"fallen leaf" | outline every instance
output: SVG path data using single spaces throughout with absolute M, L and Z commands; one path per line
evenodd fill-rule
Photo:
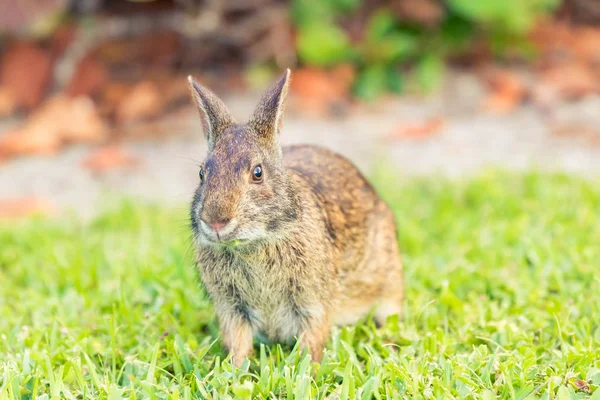
M 596 26 L 590 26 L 588 27 L 576 27 L 574 37 L 572 41 L 572 45 L 576 55 L 580 61 L 595 64 L 600 63 L 600 28 Z
M 184 135 L 194 128 L 189 124 L 197 114 L 197 110 L 192 107 L 185 107 L 168 112 L 158 119 L 149 121 L 144 121 L 133 124 L 127 124 L 116 128 L 113 132 L 116 136 L 135 140 L 164 137 L 167 135 L 171 136 Z
M 541 76 L 543 81 L 554 88 L 562 97 L 573 98 L 580 98 L 588 94 L 594 93 L 600 90 L 600 77 L 596 74 L 591 66 L 581 63 L 572 62 L 568 64 L 553 67 L 543 72 Z
M 139 159 L 126 153 L 119 147 L 114 145 L 110 145 L 95 150 L 89 154 L 83 162 L 83 166 L 94 172 L 99 173 L 104 172 L 111 169 L 135 166 L 139 164 Z
M 155 84 L 149 81 L 145 81 L 138 84 L 128 93 L 124 97 L 118 106 L 116 112 L 116 117 L 119 122 L 129 122 L 133 121 L 153 118 L 159 115 L 164 105 L 161 94 Z
M 103 117 L 114 118 L 116 110 L 120 103 L 131 90 L 131 85 L 119 82 L 109 82 L 101 89 L 98 101 L 98 106 L 99 114 L 103 116 Z
M 321 114 L 327 114 L 335 104 L 343 103 L 348 100 L 350 93 L 350 88 L 355 76 L 355 72 L 353 67 L 348 65 L 342 65 L 330 71 L 314 68 L 305 68 L 295 71 L 291 83 L 291 89 L 294 94 L 300 101 L 302 107 L 314 112 Z
M 573 384 L 578 391 L 590 394 L 590 388 L 589 384 L 585 381 L 580 379 L 576 379 L 578 380 L 573 381 Z
M 104 139 L 106 131 L 104 123 L 97 114 L 93 100 L 83 96 L 73 98 L 63 95 L 56 95 L 48 101 L 37 111 L 29 118 L 25 127 L 25 131 L 33 132 L 45 130 L 58 137 L 61 141 L 84 142 L 97 142 Z
M 34 113 L 28 119 L 23 126 L 4 135 L 0 140 L 0 151 L 6 156 L 15 156 L 23 154 L 48 154 L 56 152 L 65 142 L 97 142 L 103 140 L 106 135 L 106 126 L 96 111 L 94 103 L 88 98 L 84 97 L 71 98 L 64 95 L 57 95 L 45 103 Z
M 95 58 L 87 56 L 80 60 L 76 67 L 72 77 L 67 88 L 67 93 L 73 97 L 82 95 L 93 96 L 107 84 L 109 76 L 105 66 L 97 60 Z
M 61 145 L 60 138 L 52 132 L 43 129 L 39 130 L 35 128 L 24 128 L 24 129 L 7 132 L 0 139 L 0 154 L 3 154 L 5 158 L 27 154 L 53 154 L 57 152 Z
M 444 16 L 444 9 L 441 2 L 434 0 L 403 0 L 390 2 L 391 9 L 397 17 L 401 20 L 413 22 L 430 27 L 437 26 Z
M 600 131 L 595 130 L 594 128 L 587 124 L 581 123 L 564 123 L 555 125 L 551 129 L 551 133 L 556 136 L 562 138 L 582 141 L 591 145 L 595 145 L 600 144 Z
M 593 26 L 579 26 L 556 20 L 547 20 L 537 24 L 532 35 L 532 40 L 540 50 L 540 55 L 536 61 L 542 84 L 552 88 L 559 98 L 576 99 L 600 91 L 600 28 Z
M 507 70 L 501 70 L 493 69 L 487 72 L 487 78 L 490 88 L 490 92 L 484 103 L 484 110 L 495 113 L 504 114 L 511 112 L 519 105 L 526 95 L 526 88 L 519 76 L 512 72 Z
M 560 96 L 555 87 L 545 82 L 541 81 L 536 81 L 533 85 L 530 91 L 530 98 L 533 103 L 539 107 L 549 109 L 556 105 L 561 101 Z
M 7 89 L 3 87 L 0 87 L 0 117 L 5 117 L 10 115 L 14 113 L 17 107 L 16 101 L 13 94 Z
M 556 20 L 553 18 L 539 20 L 530 33 L 530 38 L 532 42 L 541 51 L 540 58 L 568 57 L 571 53 L 572 33 L 571 29 L 567 23 Z
M 9 46 L 4 54 L 0 70 L 0 85 L 8 90 L 14 98 L 17 107 L 21 108 L 30 109 L 41 103 L 45 96 L 45 93 L 51 79 L 53 61 L 49 52 L 29 42 L 15 42 Z
M 335 67 L 330 71 L 330 75 L 333 80 L 339 85 L 339 91 L 344 95 L 348 95 L 350 91 L 350 87 L 354 81 L 356 77 L 356 69 L 350 64 L 342 64 Z
M 540 57 L 547 63 L 555 64 L 557 63 L 574 61 L 592 64 L 600 61 L 600 28 L 596 26 L 579 26 L 571 24 L 565 21 L 559 21 L 555 19 L 547 19 L 539 22 L 532 31 L 531 37 L 532 41 L 541 52 Z
M 53 204 L 49 201 L 45 199 L 25 197 L 24 198 L 10 199 L 0 199 L 0 218 L 6 219 L 13 218 L 21 218 L 38 214 L 49 214 L 55 211 Z
M 180 75 L 167 74 L 156 78 L 155 77 L 154 82 L 158 91 L 161 95 L 162 101 L 162 107 L 161 114 L 165 111 L 169 111 L 180 106 L 187 106 L 190 104 L 189 95 L 189 88 L 187 78 L 186 76 Z M 234 74 L 234 81 L 244 81 L 242 85 L 245 89 L 246 85 L 244 79 L 238 74 Z M 228 85 L 230 91 L 238 91 L 242 89 Z M 231 79 L 226 79 L 224 80 L 228 81 Z
M 395 127 L 388 137 L 391 140 L 410 138 L 424 139 L 438 133 L 442 129 L 445 124 L 444 120 L 440 117 L 434 117 L 424 121 L 409 123 L 402 123 Z

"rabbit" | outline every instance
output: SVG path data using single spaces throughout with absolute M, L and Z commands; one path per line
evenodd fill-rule
M 194 193 L 190 214 L 196 258 L 202 282 L 213 304 L 219 323 L 223 343 L 234 365 L 239 367 L 253 350 L 253 338 L 259 334 L 275 342 L 292 343 L 297 339 L 315 362 L 321 362 L 323 350 L 332 325 L 352 324 L 373 310 L 376 324 L 383 324 L 388 316 L 402 313 L 404 288 L 402 267 L 397 241 L 396 223 L 393 213 L 355 166 L 349 160 L 327 149 L 311 145 L 295 145 L 282 148 L 280 142 L 284 109 L 290 82 L 290 69 L 265 92 L 248 124 L 238 124 L 218 97 L 188 76 L 192 99 L 199 110 L 209 151 L 199 171 L 199 185 Z

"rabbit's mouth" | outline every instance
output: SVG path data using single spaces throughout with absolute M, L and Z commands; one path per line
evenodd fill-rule
M 211 239 L 213 238 L 207 238 L 204 243 L 212 247 L 224 249 L 234 249 L 243 247 L 253 241 L 249 239 L 235 238 L 216 240 Z
M 208 224 L 200 218 L 200 226 L 207 240 L 211 242 L 218 243 L 226 242 L 231 241 L 236 239 L 236 232 L 238 229 L 237 222 L 234 220 L 229 221 L 225 226 L 222 226 L 216 229 Z
M 224 247 L 231 248 L 239 247 L 251 241 L 248 239 L 229 239 L 231 240 L 226 240 L 217 242 L 217 244 Z

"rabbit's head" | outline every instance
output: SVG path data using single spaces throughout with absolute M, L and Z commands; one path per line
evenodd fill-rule
M 282 163 L 282 152 L 279 140 L 286 97 L 290 79 L 290 72 L 288 69 L 283 77 L 265 93 L 249 122 L 245 124 L 237 124 L 221 100 L 210 91 L 189 77 L 190 87 L 195 104 L 199 109 L 208 146 L 208 153 L 199 170 L 199 185 L 195 193 L 191 208 L 191 222 L 196 241 L 203 245 L 229 246 L 244 245 L 260 240 L 268 240 L 285 231 L 286 225 L 297 219 L 297 203 Z

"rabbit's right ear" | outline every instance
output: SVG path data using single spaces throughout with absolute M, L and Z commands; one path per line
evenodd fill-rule
M 195 81 L 190 74 L 188 80 L 192 97 L 199 110 L 203 125 L 204 134 L 210 148 L 212 148 L 219 134 L 229 127 L 235 124 L 235 121 L 222 101 L 216 95 L 206 88 Z

